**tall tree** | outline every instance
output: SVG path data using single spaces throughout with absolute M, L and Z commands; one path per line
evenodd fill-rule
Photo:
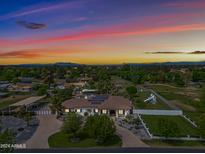
M 106 115 L 95 115 L 88 117 L 88 118 L 84 126 L 84 130 L 86 131 L 89 136 L 90 137 L 96 139 L 96 142 L 101 143 L 103 143 L 110 139 L 115 134 L 116 130 L 115 124 L 114 123 L 112 119 L 111 119 Z
M 52 111 L 56 113 L 57 116 L 59 116 L 63 111 L 62 112 L 63 108 L 61 99 L 58 95 L 54 95 L 51 99 L 51 103 L 50 107 Z
M 82 121 L 80 116 L 77 114 L 73 112 L 69 112 L 66 117 L 65 120 L 65 121 L 62 127 L 62 131 L 66 132 L 66 133 L 70 134 L 72 133 L 74 137 L 77 137 L 77 133 L 80 129 Z

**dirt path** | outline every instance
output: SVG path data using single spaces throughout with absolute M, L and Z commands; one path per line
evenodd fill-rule
M 117 135 L 119 135 L 122 139 L 122 147 L 149 147 L 148 145 L 141 141 L 138 137 L 128 130 L 124 128 L 119 126 L 116 123 Z
M 58 131 L 59 131 L 60 127 L 61 127 L 62 123 L 61 121 L 57 120 L 55 115 L 46 115 L 48 116 L 42 115 L 37 116 L 37 117 L 39 120 L 40 121 L 39 126 L 34 134 L 26 143 L 26 147 L 29 148 L 34 148 L 32 149 L 39 148 L 49 148 L 48 141 L 48 137 Z

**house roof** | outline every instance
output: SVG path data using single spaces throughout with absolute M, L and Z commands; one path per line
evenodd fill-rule
M 129 100 L 121 96 L 109 96 L 108 98 L 100 103 L 94 103 L 91 101 L 87 100 L 83 98 L 74 98 L 66 101 L 62 103 L 65 108 L 91 108 L 108 109 L 127 109 L 127 110 L 132 108 L 132 105 Z
M 127 110 L 132 108 L 132 106 L 131 102 L 127 99 L 121 96 L 109 96 L 107 100 L 99 106 L 101 109 L 127 109 Z
M 29 105 L 38 101 L 44 98 L 46 96 L 32 96 L 34 97 L 30 97 L 23 100 L 17 102 L 17 103 L 10 105 L 11 106 L 24 106 Z

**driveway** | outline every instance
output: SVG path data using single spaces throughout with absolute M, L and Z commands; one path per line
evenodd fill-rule
M 27 139 L 26 144 L 25 142 L 27 148 L 33 148 L 31 149 L 40 148 L 49 148 L 48 141 L 48 137 L 53 134 L 59 131 L 60 127 L 61 127 L 62 123 L 61 121 L 57 120 L 55 115 L 38 115 L 37 117 L 39 120 L 39 125 L 36 131 L 32 137 L 28 140 Z
M 125 128 L 121 127 L 120 126 L 116 124 L 117 135 L 119 135 L 121 137 L 122 141 L 122 147 L 149 147 L 148 145 L 143 142 L 135 135 L 131 132 Z

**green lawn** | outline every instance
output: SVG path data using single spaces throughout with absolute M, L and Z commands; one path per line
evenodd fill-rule
M 88 138 L 83 139 L 78 142 L 71 142 L 69 138 L 69 135 L 61 131 L 49 137 L 48 141 L 49 145 L 49 147 L 56 148 L 60 148 L 75 147 L 79 147 L 83 148 L 90 147 L 120 147 L 122 143 L 120 138 L 118 136 L 114 136 L 112 139 L 108 140 L 105 144 L 101 145 L 97 144 L 94 139 Z
M 200 119 L 202 114 L 205 114 L 202 112 L 184 112 L 185 115 L 191 119 L 198 125 L 200 125 Z
M 205 142 L 197 141 L 183 141 L 175 140 L 171 141 L 159 140 L 143 140 L 143 142 L 144 142 L 152 147 L 177 147 L 175 146 L 184 147 L 205 147 Z
M 151 133 L 154 135 L 158 136 L 162 136 L 160 130 L 159 126 L 159 122 L 161 119 L 174 122 L 177 126 L 178 130 L 179 128 L 179 132 L 177 136 L 185 136 L 189 135 L 194 137 L 199 136 L 200 136 L 199 133 L 198 129 L 194 127 L 183 118 L 179 116 L 154 116 L 144 115 L 142 116 L 145 122 L 149 128 Z M 171 136 L 169 137 L 173 137 L 175 136 Z
M 11 96 L 3 99 L 0 99 L 0 109 L 2 109 L 8 107 L 8 106 L 17 102 L 24 99 L 29 97 L 29 95 L 17 95 L 14 97 Z
M 169 107 L 158 99 L 157 98 L 157 102 L 156 104 L 146 103 L 143 101 L 146 99 L 150 96 L 150 92 L 145 91 L 139 92 L 141 91 L 138 91 L 137 96 L 133 102 L 135 108 L 140 109 L 169 109 Z

